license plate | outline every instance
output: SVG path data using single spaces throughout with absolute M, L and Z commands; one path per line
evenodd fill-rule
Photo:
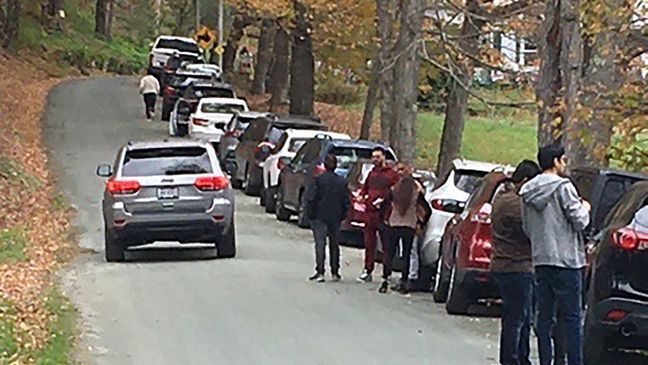
M 159 200 L 160 199 L 174 199 L 178 197 L 178 188 L 176 187 L 168 187 L 166 188 L 158 188 L 157 195 Z

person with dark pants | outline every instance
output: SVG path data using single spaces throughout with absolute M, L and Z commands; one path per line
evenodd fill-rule
M 382 226 L 382 218 L 381 211 L 384 200 L 390 190 L 401 178 L 394 169 L 386 164 L 386 151 L 381 147 L 376 147 L 372 152 L 372 162 L 374 166 L 366 179 L 361 191 L 360 196 L 366 207 L 366 219 L 363 231 L 365 250 L 364 265 L 364 269 L 357 280 L 361 282 L 372 282 L 372 273 L 374 269 L 377 240 L 377 236 L 379 233 L 384 247 L 390 239 L 388 233 Z
M 383 280 L 379 289 L 379 293 L 386 293 L 391 275 L 393 262 L 400 243 L 402 242 L 402 257 L 404 257 L 404 266 L 401 272 L 401 279 L 394 289 L 404 294 L 411 291 L 412 285 L 408 278 L 409 274 L 410 258 L 413 243 L 416 233 L 418 222 L 417 208 L 421 199 L 425 202 L 422 188 L 412 177 L 408 167 L 399 163 L 399 169 L 403 170 L 402 178 L 391 190 L 384 203 L 387 210 L 385 214 L 387 224 L 390 228 L 390 238 L 387 242 L 386 248 L 383 259 Z
M 539 149 L 538 158 L 542 173 L 522 186 L 519 193 L 523 200 L 522 211 L 523 229 L 531 241 L 536 280 L 536 289 L 538 312 L 538 322 L 537 326 L 538 344 L 541 365 L 551 365 L 553 354 L 552 332 L 556 324 L 566 348 L 568 365 L 583 365 L 582 305 L 582 272 L 585 265 L 585 249 L 582 232 L 589 224 L 591 207 L 589 203 L 578 196 L 576 189 L 569 179 L 565 178 L 566 162 L 563 147 L 551 145 Z
M 337 166 L 337 161 L 335 155 L 327 155 L 324 163 L 326 171 L 315 179 L 311 192 L 307 207 L 315 242 L 315 253 L 316 263 L 315 274 L 308 279 L 312 281 L 325 282 L 325 250 L 328 239 L 331 272 L 333 281 L 341 281 L 341 276 L 339 272 L 340 264 L 339 233 L 341 223 L 347 215 L 349 207 L 349 192 L 345 180 L 334 173 Z
M 144 100 L 146 117 L 148 121 L 152 120 L 155 113 L 155 108 L 157 97 L 160 91 L 160 85 L 158 81 L 152 74 L 152 70 L 149 68 L 147 75 L 140 80 L 139 89 L 140 94 L 142 94 Z
M 491 218 L 492 249 L 490 270 L 497 284 L 502 301 L 500 344 L 500 365 L 530 365 L 530 349 L 529 344 L 533 310 L 533 290 L 534 280 L 531 244 L 522 227 L 521 205 L 522 201 L 518 194 L 519 188 L 525 183 L 536 176 L 541 171 L 536 163 L 525 159 L 517 167 L 510 180 L 503 183 L 494 196 Z

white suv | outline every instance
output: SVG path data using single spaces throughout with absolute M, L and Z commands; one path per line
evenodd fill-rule
M 166 36 L 159 36 L 152 45 L 149 55 L 149 66 L 158 78 L 159 80 L 167 61 L 173 54 L 177 54 L 187 56 L 194 56 L 198 58 L 202 56 L 195 40 L 186 37 Z
M 201 98 L 195 112 L 190 116 L 189 134 L 192 138 L 211 142 L 217 147 L 224 133 L 225 126 L 237 112 L 246 112 L 249 110 L 245 101 L 241 99 L 231 98 L 222 98 L 208 97 L 206 98 Z
M 272 154 L 264 161 L 262 174 L 263 180 L 263 187 L 260 200 L 261 205 L 265 207 L 267 213 L 274 213 L 275 207 L 275 201 L 274 197 L 276 193 L 281 169 L 292 160 L 301 146 L 307 141 L 317 136 L 328 136 L 333 139 L 352 139 L 349 135 L 341 133 L 322 131 L 298 129 L 287 129 L 282 135 L 273 150 Z

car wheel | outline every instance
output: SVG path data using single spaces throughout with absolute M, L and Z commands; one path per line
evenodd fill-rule
M 441 256 L 437 261 L 435 278 L 434 282 L 434 286 L 433 299 L 435 303 L 444 303 L 447 301 L 449 282 L 447 278 L 449 274 L 445 271 Z
M 450 281 L 448 291 L 448 299 L 446 303 L 446 310 L 448 314 L 457 315 L 466 314 L 472 302 L 471 298 L 464 292 L 457 281 L 458 279 L 458 275 L 456 265 L 453 265 L 450 275 Z
M 264 190 L 265 200 L 265 212 L 268 213 L 274 213 L 276 209 L 276 201 L 275 197 L 276 191 L 276 187 L 272 187 Z
M 261 189 L 259 196 L 259 202 L 260 206 L 265 207 L 267 203 L 266 200 L 266 190 L 268 189 L 262 188 Z
M 171 112 L 172 112 L 172 106 L 166 104 L 162 104 L 161 116 L 161 120 L 164 121 L 169 121 Z
M 276 207 L 275 212 L 275 213 L 277 220 L 282 221 L 287 221 L 291 218 L 291 213 L 284 207 L 283 200 L 283 190 L 281 186 L 281 184 L 277 189 Z
M 243 185 L 242 181 L 237 178 L 237 169 L 235 168 L 233 168 L 231 172 L 231 184 L 233 188 L 238 190 L 242 189 Z
M 216 243 L 217 250 L 219 258 L 231 258 L 235 257 L 236 253 L 236 247 L 235 226 L 233 222 L 227 234 L 221 236 L 220 241 Z
M 586 315 L 584 330 L 583 348 L 584 362 L 585 365 L 597 365 L 601 363 L 604 356 L 607 352 L 607 346 L 604 334 L 596 328 L 594 319 L 592 319 L 592 314 L 590 310 L 587 310 Z
M 305 194 L 301 194 L 300 197 L 299 202 L 298 219 L 297 223 L 298 227 L 303 228 L 309 228 L 310 226 L 307 209 L 307 204 L 305 196 Z
M 112 233 L 105 229 L 105 258 L 107 262 L 121 262 L 125 260 L 125 247 L 118 242 Z

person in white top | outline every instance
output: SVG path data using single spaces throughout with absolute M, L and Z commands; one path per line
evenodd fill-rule
M 157 96 L 160 91 L 160 85 L 158 81 L 152 74 L 151 70 L 149 69 L 146 76 L 143 77 L 140 81 L 139 87 L 139 91 L 143 96 L 145 107 L 147 120 L 150 121 L 152 120 L 155 113 L 155 108 Z

